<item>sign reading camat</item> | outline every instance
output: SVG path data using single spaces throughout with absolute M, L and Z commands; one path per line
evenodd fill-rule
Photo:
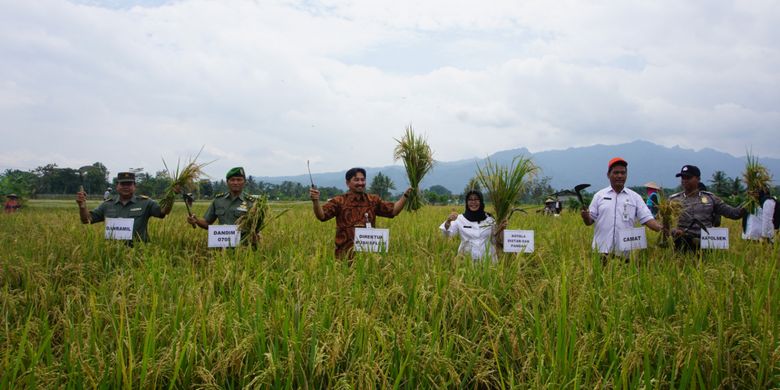
M 237 225 L 209 225 L 208 230 L 208 247 L 213 248 L 217 248 L 234 247 L 238 245 L 241 237 L 241 232 L 237 229 Z
M 133 228 L 134 218 L 105 218 L 105 239 L 114 240 L 132 240 L 133 236 Z
M 534 253 L 534 230 L 504 230 L 504 252 L 508 252 L 517 253 L 521 252 L 526 253 Z
M 621 251 L 630 251 L 638 249 L 643 249 L 647 248 L 646 230 L 643 226 L 634 228 L 618 229 L 618 249 Z
M 729 245 L 728 228 L 708 228 L 709 234 L 702 229 L 701 232 L 700 239 L 702 249 L 728 249 Z
M 387 252 L 389 245 L 389 229 L 361 228 L 355 228 L 354 245 L 354 250 L 357 252 Z

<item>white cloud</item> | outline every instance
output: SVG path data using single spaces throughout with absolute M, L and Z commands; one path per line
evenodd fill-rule
M 379 166 L 392 163 L 393 140 L 409 122 L 426 134 L 439 160 L 452 160 L 486 155 L 499 150 L 524 146 L 534 151 L 600 143 L 616 143 L 641 138 L 670 146 L 710 147 L 741 155 L 750 145 L 759 155 L 778 157 L 780 43 L 780 11 L 772 1 L 647 2 L 643 1 L 546 2 L 384 1 L 208 1 L 142 2 L 45 0 L 34 2 L 4 2 L 0 25 L 0 115 L 4 119 L 0 166 L 30 168 L 52 162 L 71 167 L 101 161 L 114 171 L 142 165 L 152 172 L 161 168 L 160 158 L 188 157 L 205 145 L 203 160 L 218 159 L 208 170 L 217 178 L 229 167 L 243 164 L 251 175 L 301 174 L 308 158 L 314 171 L 340 170 L 354 165 Z

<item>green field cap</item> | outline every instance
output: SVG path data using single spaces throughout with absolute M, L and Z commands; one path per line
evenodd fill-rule
M 232 177 L 238 176 L 244 178 L 246 178 L 245 173 L 243 167 L 234 167 L 228 171 L 226 175 L 226 179 L 230 179 Z

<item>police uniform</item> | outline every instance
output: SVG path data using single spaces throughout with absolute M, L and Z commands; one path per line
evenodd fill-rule
M 209 225 L 218 220 L 220 224 L 229 225 L 235 225 L 238 218 L 246 214 L 253 204 L 255 200 L 253 196 L 243 193 L 238 196 L 233 196 L 229 192 L 216 195 L 214 200 L 209 207 L 203 217 Z
M 724 202 L 718 197 L 712 193 L 707 191 L 699 191 L 694 195 L 687 197 L 683 191 L 670 196 L 669 201 L 680 203 L 682 207 L 677 227 L 684 230 L 687 236 L 699 237 L 701 230 L 699 226 L 691 226 L 692 222 L 696 220 L 700 221 L 705 227 L 709 228 L 714 226 L 713 222 L 718 215 L 721 215 L 731 219 L 738 219 L 741 215 L 741 209 L 729 205 Z
M 128 202 L 123 204 L 120 200 L 118 194 L 116 196 L 102 203 L 95 209 L 90 212 L 91 223 L 101 222 L 108 218 L 133 218 L 133 236 L 144 241 L 148 241 L 147 225 L 150 217 L 164 218 L 159 204 L 155 201 L 145 196 L 133 196 Z

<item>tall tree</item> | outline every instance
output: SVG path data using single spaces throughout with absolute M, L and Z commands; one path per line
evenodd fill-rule
M 373 193 L 379 195 L 383 199 L 389 199 L 390 195 L 390 190 L 394 190 L 395 186 L 392 180 L 388 177 L 379 172 L 374 177 L 369 187 L 369 193 Z
M 727 176 L 725 172 L 719 170 L 714 172 L 710 181 L 711 187 L 711 191 L 717 195 L 721 197 L 727 196 L 731 194 L 731 185 L 732 187 L 731 179 Z

